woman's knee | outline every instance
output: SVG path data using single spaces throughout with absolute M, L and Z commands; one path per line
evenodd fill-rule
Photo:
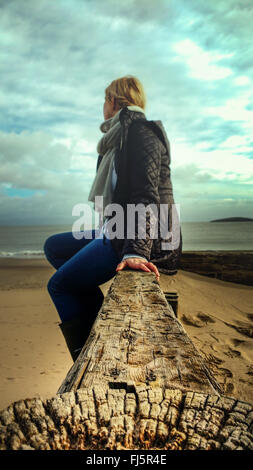
M 59 293 L 63 290 L 61 287 L 60 278 L 59 280 L 58 272 L 55 272 L 51 278 L 49 280 L 47 284 L 47 289 L 50 295 L 52 296 L 55 294 Z
M 46 240 L 43 247 L 44 252 L 47 258 L 52 256 L 53 248 L 55 245 L 55 235 L 51 235 L 53 236 L 49 236 Z
M 52 235 L 47 238 L 44 244 L 43 248 L 45 255 L 47 259 L 54 268 L 57 269 L 61 266 L 62 262 L 59 263 L 58 256 L 59 258 L 58 250 L 59 252 L 59 238 L 57 234 L 56 235 Z
M 50 295 L 54 293 L 55 293 L 55 283 L 53 277 L 55 276 L 52 276 L 48 281 L 47 285 L 47 289 Z

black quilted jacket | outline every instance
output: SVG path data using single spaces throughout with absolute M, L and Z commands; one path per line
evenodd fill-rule
M 160 221 L 167 215 L 166 226 L 170 232 L 172 228 L 172 204 L 174 204 L 172 185 L 170 175 L 170 145 L 161 121 L 148 121 L 142 113 L 130 110 L 126 107 L 121 110 L 119 117 L 122 127 L 122 136 L 121 143 L 115 158 L 115 168 L 117 175 L 117 181 L 113 196 L 113 202 L 122 205 L 124 212 L 124 239 L 115 238 L 110 241 L 120 260 L 126 254 L 135 254 L 143 256 L 153 263 L 161 270 L 173 274 L 178 269 L 182 250 L 182 237 L 179 218 L 177 210 L 173 210 L 173 219 L 174 235 L 169 247 L 164 242 L 171 241 L 171 234 L 165 238 L 160 233 Z M 149 212 L 143 214 L 142 220 L 139 221 L 140 226 L 146 228 L 146 238 L 138 240 L 138 231 L 137 227 L 138 217 L 135 217 L 135 239 L 127 239 L 127 204 L 138 204 L 143 203 L 144 205 L 155 204 L 157 210 L 151 218 Z M 151 220 L 157 224 L 158 230 L 158 238 L 150 237 L 150 226 Z M 160 210 L 160 204 L 165 204 L 168 210 L 162 214 Z M 97 169 L 102 159 L 99 155 Z M 114 212 L 111 217 L 115 216 Z

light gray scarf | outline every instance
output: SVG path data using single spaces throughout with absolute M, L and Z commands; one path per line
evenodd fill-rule
M 103 207 L 105 207 L 112 202 L 113 191 L 112 188 L 112 175 L 115 155 L 121 139 L 121 124 L 119 118 L 121 108 L 113 117 L 106 120 L 100 125 L 100 130 L 105 134 L 99 141 L 97 145 L 97 150 L 98 154 L 103 156 L 91 188 L 88 198 L 89 201 L 95 202 L 95 196 L 103 196 Z M 138 106 L 126 106 L 130 110 L 144 113 L 144 110 Z M 100 213 L 102 208 L 98 208 Z

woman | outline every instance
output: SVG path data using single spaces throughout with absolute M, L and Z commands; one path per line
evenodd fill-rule
M 148 121 L 144 113 L 146 101 L 142 85 L 136 77 L 126 76 L 113 81 L 105 90 L 104 115 L 104 122 L 99 126 L 104 135 L 97 144 L 98 156 L 96 175 L 89 194 L 89 200 L 95 202 L 95 196 L 103 196 L 104 209 L 108 204 L 119 204 L 124 214 L 123 236 L 113 238 L 110 223 L 112 215 L 105 217 L 103 227 L 92 231 L 92 238 L 84 231 L 81 239 L 71 232 L 53 235 L 46 240 L 44 247 L 45 254 L 48 260 L 57 270 L 48 283 L 48 290 L 62 321 L 60 326 L 73 359 L 75 360 L 83 346 L 98 312 L 103 302 L 103 295 L 99 286 L 113 277 L 116 273 L 124 268 L 154 272 L 159 281 L 158 267 L 165 268 L 168 274 L 176 274 L 182 250 L 182 239 L 178 216 L 176 217 L 177 237 L 176 243 L 163 246 L 166 241 L 159 231 L 157 238 L 152 236 L 151 229 L 154 223 L 161 226 L 161 213 L 155 211 L 154 208 L 169 208 L 167 215 L 168 227 L 171 231 L 172 219 L 173 193 L 170 175 L 170 152 L 169 143 L 161 121 Z M 141 211 L 139 218 L 135 216 L 133 225 L 134 237 L 129 238 L 127 232 L 127 209 L 130 204 L 154 207 L 150 212 Z M 137 231 L 145 226 L 145 237 L 140 238 Z

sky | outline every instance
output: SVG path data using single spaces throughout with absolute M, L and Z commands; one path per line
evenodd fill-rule
M 154 120 L 161 120 L 166 130 L 171 146 L 171 175 L 175 201 L 179 207 L 181 222 L 202 221 L 234 216 L 253 217 L 253 86 L 253 43 L 252 39 L 253 7 L 252 0 L 101 0 L 0 0 L 0 225 L 39 224 L 72 224 L 76 218 L 71 213 L 76 204 L 87 204 L 88 194 L 95 175 L 97 158 L 96 144 L 102 135 L 99 127 L 103 120 L 104 89 L 116 78 L 126 75 L 135 75 L 143 84 L 147 98 L 146 118 Z

